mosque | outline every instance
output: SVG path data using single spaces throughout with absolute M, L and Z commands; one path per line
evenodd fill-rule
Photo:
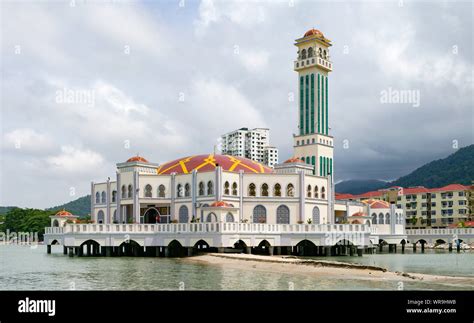
M 294 69 L 298 74 L 299 97 L 298 112 L 298 133 L 293 135 L 294 156 L 282 163 L 270 168 L 252 160 L 240 157 L 214 154 L 201 154 L 183 157 L 161 164 L 154 163 L 141 156 L 135 156 L 117 164 L 115 179 L 91 184 L 91 206 L 93 222 L 101 224 L 126 223 L 144 224 L 149 223 L 204 223 L 227 222 L 283 224 L 323 224 L 346 223 L 372 224 L 371 209 L 377 208 L 383 209 L 383 216 L 386 222 L 402 226 L 404 222 L 402 210 L 389 205 L 380 205 L 371 201 L 361 203 L 335 200 L 334 187 L 333 138 L 329 133 L 328 77 L 333 68 L 329 53 L 331 42 L 319 30 L 311 29 L 295 42 L 297 49 L 297 58 L 294 63 Z

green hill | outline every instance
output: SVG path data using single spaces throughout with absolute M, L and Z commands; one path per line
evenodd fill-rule
M 46 209 L 47 211 L 51 210 L 52 211 L 56 211 L 64 209 L 70 212 L 75 215 L 84 216 L 89 215 L 90 213 L 90 206 L 91 204 L 90 195 L 86 195 L 77 199 L 61 205 Z
M 466 185 L 470 185 L 474 178 L 474 144 L 460 149 L 446 158 L 433 161 L 415 170 L 409 174 L 391 182 L 389 186 L 400 186 L 404 187 L 415 186 L 424 186 L 428 188 L 440 187 L 454 183 Z
M 409 174 L 391 182 L 385 182 L 377 180 L 350 180 L 341 182 L 336 185 L 336 192 L 341 193 L 359 194 L 393 186 L 400 186 L 404 187 L 417 186 L 423 186 L 430 188 L 441 187 L 453 183 L 466 185 L 470 185 L 474 178 L 474 145 L 470 145 L 459 149 L 454 153 L 443 159 L 436 160 L 426 164 L 418 168 Z

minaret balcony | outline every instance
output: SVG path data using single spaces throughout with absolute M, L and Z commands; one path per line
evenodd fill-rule
M 296 60 L 294 63 L 294 70 L 297 71 L 316 66 L 321 68 L 327 71 L 332 71 L 332 63 L 329 61 L 319 57 L 310 57 L 312 58 L 300 59 Z

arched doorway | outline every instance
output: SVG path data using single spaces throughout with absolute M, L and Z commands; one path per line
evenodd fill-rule
M 271 245 L 270 244 L 267 240 L 262 240 L 257 247 L 253 248 L 254 250 L 254 254 L 266 255 L 270 255 L 270 249 Z
M 311 241 L 306 239 L 301 241 L 296 245 L 296 254 L 300 256 L 313 256 L 317 255 L 317 246 Z
M 144 223 L 151 223 L 155 224 L 156 223 L 160 223 L 160 215 L 157 209 L 155 208 L 150 208 L 145 212 L 144 217 Z

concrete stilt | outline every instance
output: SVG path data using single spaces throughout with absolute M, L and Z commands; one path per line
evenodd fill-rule
M 449 242 L 448 247 L 449 252 L 452 252 L 453 251 L 453 247 L 451 242 L 450 244 Z
M 47 245 L 47 254 L 51 254 L 51 245 Z
M 251 254 L 251 249 L 253 248 L 249 247 L 245 247 L 245 253 L 247 254 Z
M 75 256 L 74 255 L 74 248 L 70 247 L 69 250 L 68 256 L 71 257 Z
M 271 256 L 274 254 L 274 247 L 273 246 L 269 246 L 268 249 L 270 257 Z
M 361 257 L 363 256 L 363 249 L 361 248 L 357 248 L 357 255 Z
M 352 256 L 354 255 L 354 247 L 350 246 L 352 247 L 349 247 L 349 255 Z
M 112 248 L 114 247 L 104 247 L 105 249 L 105 256 L 107 257 L 111 257 L 112 253 Z
M 155 257 L 159 257 L 160 255 L 160 247 L 155 247 Z
M 187 256 L 193 256 L 193 247 L 187 247 Z
M 275 255 L 281 255 L 281 247 L 275 247 Z
M 169 257 L 170 255 L 170 251 L 169 247 L 164 247 L 164 255 L 165 257 Z
M 224 247 L 218 247 L 217 250 L 218 253 L 224 253 L 224 249 L 225 251 Z
M 383 251 L 383 246 L 381 243 L 379 246 L 379 252 L 382 253 Z
M 327 246 L 328 247 L 324 247 L 325 251 L 325 256 L 331 256 L 331 247 Z
M 416 246 L 416 243 L 413 243 L 413 252 L 416 253 L 416 248 L 417 250 Z
M 66 255 L 67 253 L 67 247 L 64 246 L 63 249 L 63 254 Z

